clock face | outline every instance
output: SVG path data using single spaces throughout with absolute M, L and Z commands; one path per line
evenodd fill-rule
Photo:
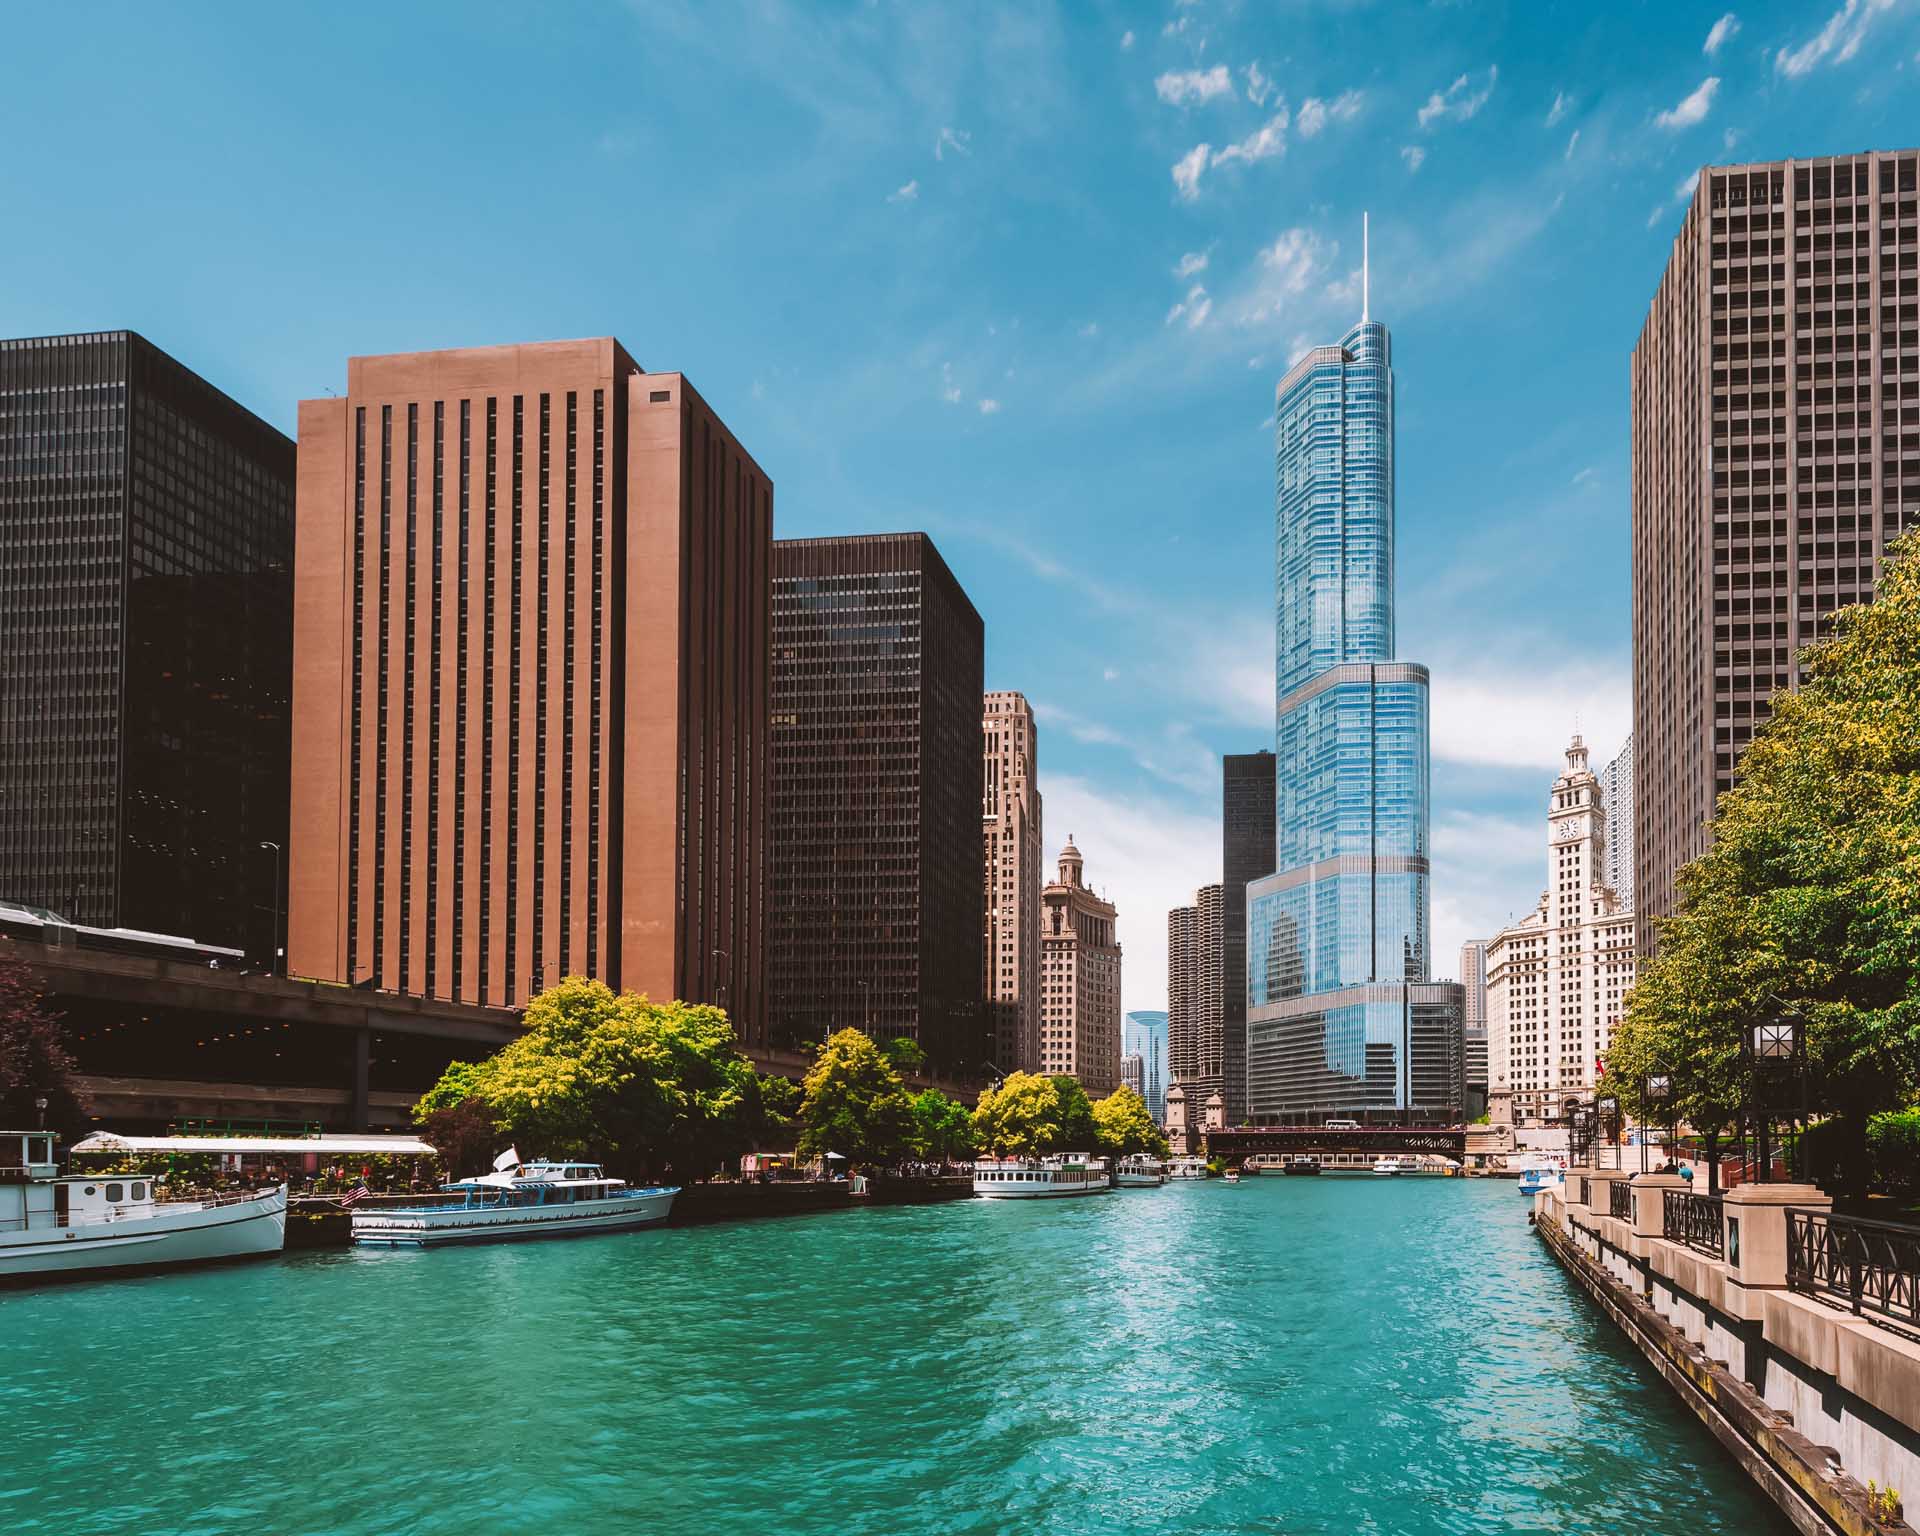
M 1553 836 L 1555 842 L 1564 842 L 1573 840 L 1580 836 L 1583 829 L 1579 820 L 1572 819 L 1562 821 L 1556 825 Z

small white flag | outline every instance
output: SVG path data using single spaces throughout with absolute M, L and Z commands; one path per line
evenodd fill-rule
M 498 1155 L 494 1161 L 493 1167 L 496 1172 L 503 1172 L 520 1164 L 516 1148 L 511 1147 L 504 1152 Z

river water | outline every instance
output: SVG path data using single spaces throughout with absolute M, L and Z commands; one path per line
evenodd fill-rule
M 323 1252 L 230 1267 L 0 1294 L 0 1529 L 10 1533 L 503 1533 L 743 1536 L 1038 1532 L 1067 1536 L 1525 1532 L 1769 1536 L 1789 1528 L 1542 1251 L 1511 1182 L 1264 1177 L 1030 1204 L 979 1201 L 430 1253 Z

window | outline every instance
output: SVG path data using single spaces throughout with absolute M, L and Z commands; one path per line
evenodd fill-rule
M 106 1198 L 109 1203 L 123 1203 L 125 1195 L 125 1189 L 123 1185 L 118 1183 L 113 1183 L 106 1186 Z

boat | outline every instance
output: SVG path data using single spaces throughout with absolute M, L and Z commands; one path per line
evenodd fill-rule
M 1547 1190 L 1560 1188 L 1564 1181 L 1561 1171 L 1555 1167 L 1545 1164 L 1526 1168 L 1522 1171 L 1519 1182 L 1520 1192 L 1526 1196 L 1532 1196 Z
M 1223 1174 L 1224 1181 L 1229 1184 L 1236 1184 L 1240 1182 L 1241 1176 L 1240 1170 L 1235 1167 L 1228 1167 Z
M 1041 1158 L 991 1158 L 975 1161 L 973 1185 L 975 1195 L 991 1199 L 1030 1199 L 1071 1197 L 1105 1193 L 1114 1188 L 1106 1159 L 1078 1154 L 1058 1154 Z
M 447 1183 L 437 1203 L 354 1210 L 350 1232 L 354 1243 L 379 1247 L 427 1247 L 458 1243 L 573 1236 L 634 1229 L 666 1222 L 679 1188 L 661 1186 L 630 1187 L 624 1180 L 607 1177 L 599 1163 L 568 1160 L 521 1161 L 511 1148 L 497 1158 L 492 1173 Z
M 1319 1161 L 1313 1154 L 1291 1154 L 1286 1160 L 1283 1169 L 1284 1175 L 1318 1175 L 1321 1171 Z
M 32 1279 L 229 1260 L 281 1252 L 284 1247 L 287 1193 L 285 1184 L 199 1199 L 163 1200 L 154 1180 L 144 1175 L 59 1174 L 52 1132 L 0 1131 L 0 1279 Z
M 1374 1161 L 1371 1171 L 1374 1176 L 1399 1176 L 1403 1171 L 1402 1164 L 1398 1158 L 1390 1156 L 1383 1156 Z
M 1438 1154 L 1422 1154 L 1413 1156 L 1403 1156 L 1400 1160 L 1400 1174 L 1428 1177 L 1452 1177 L 1459 1173 L 1460 1165 L 1457 1161 Z
M 1208 1175 L 1208 1166 L 1205 1158 L 1193 1155 L 1175 1157 L 1168 1165 L 1168 1178 L 1175 1181 L 1194 1180 L 1204 1180 Z
M 1134 1153 L 1121 1158 L 1115 1166 L 1114 1185 L 1118 1188 L 1160 1187 L 1168 1181 L 1166 1163 L 1148 1153 Z

